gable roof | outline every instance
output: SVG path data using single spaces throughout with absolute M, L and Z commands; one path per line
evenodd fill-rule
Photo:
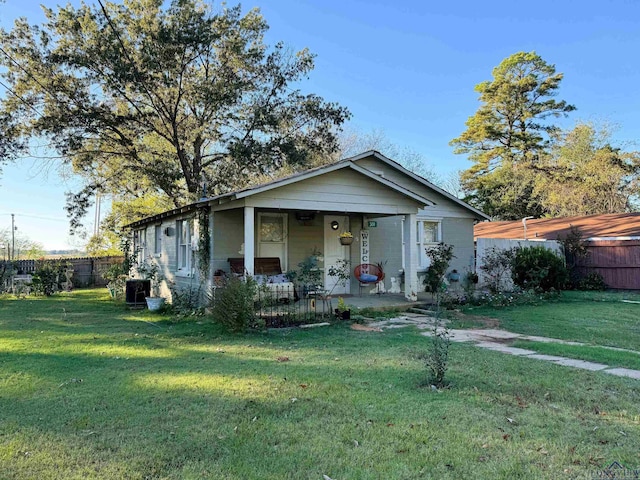
M 366 158 L 373 157 L 381 161 L 431 189 L 455 203 L 473 213 L 481 219 L 490 220 L 489 216 L 483 212 L 477 209 L 443 189 L 437 186 L 423 177 L 407 169 L 397 162 L 389 158 L 375 150 L 370 150 L 346 159 L 346 160 L 354 162 Z
M 435 202 L 420 195 L 388 179 L 376 174 L 365 168 L 359 166 L 350 159 L 345 159 L 334 163 L 317 167 L 280 178 L 258 185 L 235 191 L 203 199 L 197 202 L 152 216 L 140 220 L 127 225 L 124 227 L 132 228 L 157 221 L 164 218 L 191 211 L 201 206 L 224 203 L 245 198 L 291 184 L 343 169 L 350 169 L 362 175 L 426 206 L 436 204 Z
M 608 214 L 542 219 L 527 219 L 527 238 L 556 239 L 566 237 L 572 226 L 580 229 L 584 238 L 615 238 L 636 237 L 640 236 L 640 213 L 624 213 L 620 214 Z M 474 225 L 474 238 L 489 238 L 522 239 L 524 235 L 524 228 L 521 220 L 515 221 L 485 222 Z
M 322 166 L 300 172 L 262 184 L 233 192 L 212 197 L 206 200 L 208 202 L 213 202 L 225 199 L 239 199 L 278 188 L 331 172 L 343 169 L 351 169 L 406 196 L 426 205 L 434 205 L 436 203 L 419 195 L 398 184 L 357 165 L 350 159 L 345 159 L 331 164 Z

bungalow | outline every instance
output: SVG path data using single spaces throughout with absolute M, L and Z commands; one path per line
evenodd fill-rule
M 201 283 L 213 285 L 215 272 L 229 272 L 238 259 L 249 275 L 259 274 L 262 258 L 279 259 L 281 271 L 295 270 L 300 262 L 314 254 L 320 258 L 319 268 L 323 273 L 325 290 L 333 288 L 335 294 L 357 293 L 360 285 L 354 274 L 346 285 L 335 285 L 336 279 L 329 275 L 329 268 L 343 260 L 349 261 L 351 272 L 358 264 L 380 264 L 385 271 L 385 279 L 378 289 L 402 289 L 406 298 L 416 300 L 417 292 L 425 290 L 418 278 L 430 265 L 425 249 L 440 242 L 453 245 L 455 257 L 449 269 L 463 273 L 474 269 L 473 227 L 476 222 L 489 218 L 484 214 L 376 151 L 370 151 L 335 163 L 302 172 L 264 184 L 209 198 L 135 222 L 128 226 L 133 232 L 134 244 L 140 251 L 140 258 L 152 257 L 159 265 L 165 278 L 184 288 Z M 345 232 L 353 233 L 354 240 L 351 245 L 341 245 L 340 235 Z M 196 265 L 204 254 L 207 265 Z

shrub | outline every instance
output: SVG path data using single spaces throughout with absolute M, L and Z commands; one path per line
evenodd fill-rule
M 442 243 L 439 244 L 426 250 L 426 254 L 430 258 L 431 262 L 423 281 L 426 287 L 426 291 L 433 293 L 438 292 L 443 282 L 443 278 L 452 258 L 454 258 L 453 251 L 453 246 Z
M 254 298 L 256 291 L 256 282 L 248 276 L 245 281 L 231 276 L 227 281 L 225 286 L 217 292 L 212 308 L 212 312 L 213 320 L 233 332 L 244 332 L 249 328 L 256 325 L 256 318 L 254 310 Z
M 32 287 L 35 294 L 40 295 L 50 296 L 57 292 L 61 289 L 61 282 L 65 281 L 65 277 L 64 273 L 67 266 L 61 262 L 44 261 L 39 263 L 33 275 L 32 282 Z
M 484 257 L 483 262 L 480 268 L 485 274 L 485 279 L 484 283 L 491 293 L 495 294 L 503 290 L 503 283 L 505 278 L 511 274 L 512 266 L 515 253 L 515 249 L 501 249 L 493 247 L 488 249 Z
M 525 290 L 544 291 L 559 290 L 565 287 L 568 279 L 568 274 L 563 259 L 550 250 L 542 246 L 533 246 L 516 248 L 512 266 L 512 277 L 514 284 Z
M 179 288 L 173 283 L 169 283 L 169 288 L 171 292 L 171 312 L 177 317 L 200 316 L 204 314 L 204 309 L 202 305 L 202 289 L 200 284 L 196 287 L 191 286 L 184 288 Z
M 577 286 L 579 290 L 592 291 L 605 291 L 608 287 L 604 280 L 603 276 L 597 272 L 591 272 L 582 278 L 581 278 Z

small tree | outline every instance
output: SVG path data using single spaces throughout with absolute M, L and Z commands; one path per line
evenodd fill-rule
M 558 239 L 563 246 L 567 268 L 569 276 L 569 280 L 574 288 L 578 286 L 582 279 L 577 269 L 577 264 L 579 260 L 587 257 L 589 253 L 588 249 L 583 239 L 583 234 L 579 228 L 571 226 L 568 234 L 564 238 Z
M 512 264 L 515 253 L 515 249 L 501 249 L 493 247 L 488 249 L 483 258 L 483 262 L 480 268 L 485 274 L 485 279 L 484 283 L 491 293 L 498 293 L 504 288 L 504 281 L 511 273 Z
M 434 294 L 438 292 L 443 282 L 444 276 L 451 260 L 455 257 L 453 254 L 453 246 L 442 243 L 439 244 L 426 250 L 426 254 L 430 258 L 431 262 L 423 282 L 426 287 L 426 291 L 430 292 Z
M 452 258 L 454 258 L 453 251 L 453 246 L 441 243 L 427 250 L 427 254 L 431 260 L 431 264 L 427 272 L 424 282 L 428 291 L 433 294 L 436 302 L 434 324 L 432 331 L 430 350 L 426 356 L 426 363 L 430 376 L 430 380 L 431 384 L 438 388 L 446 386 L 445 377 L 448 366 L 448 357 L 450 342 L 450 337 L 448 327 L 441 325 L 441 295 L 444 288 L 444 277 Z

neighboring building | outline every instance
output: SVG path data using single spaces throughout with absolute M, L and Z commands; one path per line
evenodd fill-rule
M 389 289 L 392 276 L 403 282 L 402 290 L 407 298 L 415 300 L 417 292 L 425 290 L 418 277 L 429 265 L 424 249 L 441 242 L 453 245 L 455 257 L 449 269 L 463 273 L 474 268 L 473 226 L 477 221 L 489 219 L 486 215 L 377 152 L 370 151 L 360 155 L 253 187 L 205 199 L 197 203 L 162 213 L 131 224 L 135 246 L 140 249 L 140 258 L 152 257 L 161 267 L 165 278 L 184 287 L 199 281 L 194 252 L 198 248 L 199 238 L 196 213 L 205 208 L 211 234 L 209 248 L 211 252 L 208 278 L 202 280 L 211 285 L 216 270 L 230 271 L 229 258 L 243 257 L 246 271 L 253 276 L 255 257 L 278 257 L 283 271 L 294 270 L 301 261 L 314 253 L 322 252 L 325 289 L 335 280 L 328 276 L 328 268 L 342 258 L 351 262 L 351 270 L 360 263 L 382 264 L 385 272 L 385 287 Z M 358 293 L 358 282 L 353 278 L 344 288 L 334 288 L 334 294 Z M 354 233 L 354 243 L 349 246 L 340 245 L 339 234 L 346 231 Z
M 600 273 L 610 288 L 625 289 L 640 289 L 640 213 L 621 213 L 559 218 L 526 219 L 526 240 L 542 239 L 559 240 L 566 238 L 572 227 L 579 229 L 589 249 L 589 253 L 586 258 L 578 260 L 578 266 L 583 273 L 594 272 Z M 525 225 L 522 220 L 503 222 L 488 222 L 478 223 L 474 229 L 474 238 L 509 239 L 525 239 Z

